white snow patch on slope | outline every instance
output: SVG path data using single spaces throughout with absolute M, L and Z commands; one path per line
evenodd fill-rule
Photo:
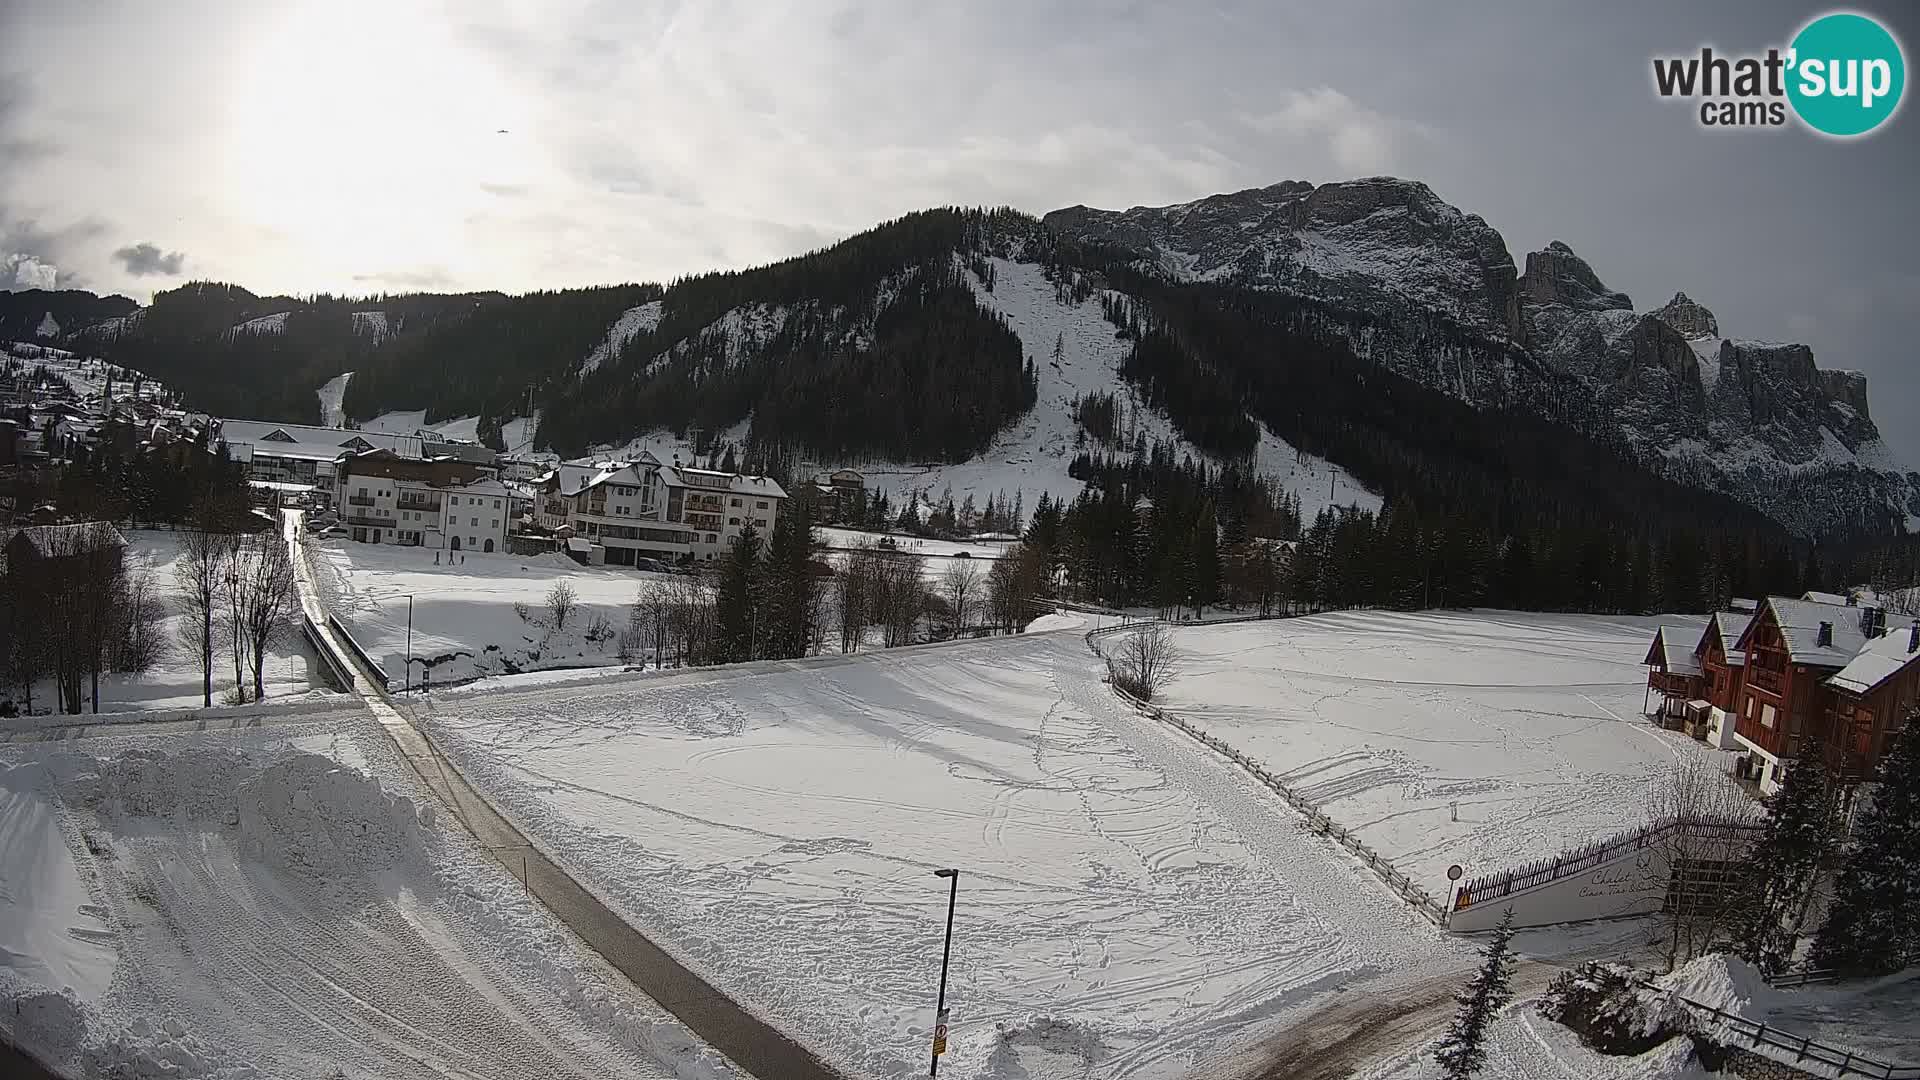
M 278 312 L 246 321 L 228 330 L 228 336 L 243 334 L 278 334 L 283 332 L 290 312 Z
M 478 442 L 479 416 L 458 417 L 431 424 L 426 423 L 426 410 L 396 410 L 379 415 L 360 425 L 361 430 L 384 434 L 428 436 L 455 442 Z M 502 437 L 510 454 L 523 454 L 531 450 L 531 440 L 537 421 L 533 418 L 515 417 L 502 422 Z
M 61 327 L 50 311 L 44 313 L 35 331 L 38 337 L 49 338 L 56 336 L 60 333 Z
M 351 313 L 353 333 L 370 337 L 376 346 L 383 342 L 390 334 L 387 312 L 379 310 L 359 311 Z
M 344 426 L 345 420 L 343 401 L 347 386 L 355 373 L 350 371 L 330 379 L 316 391 L 321 413 L 321 422 L 323 426 L 338 428 Z
M 1687 343 L 1698 359 L 1700 377 L 1704 391 L 1709 395 L 1715 391 L 1720 374 L 1720 354 L 1722 339 L 1714 336 L 1702 336 L 1688 339 Z
M 1098 296 L 1077 304 L 1060 302 L 1040 265 L 993 257 L 995 285 L 991 292 L 971 273 L 967 276 L 982 307 L 1003 316 L 1036 366 L 1038 384 L 1035 408 L 1000 434 L 989 449 L 968 462 L 924 468 L 882 463 L 844 463 L 865 473 L 870 485 L 888 491 L 901 506 L 910 491 L 926 492 L 935 497 L 950 486 L 957 501 L 971 493 L 981 505 L 991 494 L 1024 492 L 1024 506 L 1030 510 L 1042 492 L 1071 502 L 1085 485 L 1067 474 L 1068 461 L 1080 450 L 1072 405 L 1076 399 L 1101 393 L 1113 394 L 1131 418 L 1131 429 L 1153 441 L 1171 441 L 1200 460 L 1206 456 L 1185 441 L 1166 417 L 1146 407 L 1118 372 L 1129 348 L 1103 316 Z M 1311 455 L 1304 456 L 1264 428 L 1256 456 L 1258 470 L 1273 475 L 1301 497 L 1303 513 L 1308 520 L 1329 503 L 1377 509 L 1382 501 L 1338 467 Z M 1064 353 L 1057 366 L 1052 358 L 1056 342 Z
M 662 315 L 663 301 L 655 300 L 624 311 L 609 329 L 604 339 L 596 345 L 583 361 L 580 370 L 583 375 L 597 370 L 607 359 L 616 354 L 638 334 L 651 331 L 657 327 Z

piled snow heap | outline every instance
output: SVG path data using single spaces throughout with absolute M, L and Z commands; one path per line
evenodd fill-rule
M 1717 953 L 1697 958 L 1668 975 L 1655 980 L 1662 989 L 1700 1004 L 1716 1007 L 1725 1012 L 1753 1019 L 1763 1018 L 1777 1001 L 1780 993 L 1769 986 L 1756 968 L 1739 958 Z
M 233 753 L 178 754 L 149 750 L 134 750 L 110 759 L 80 758 L 63 790 L 67 800 L 109 819 L 132 817 L 174 817 L 233 830 L 243 854 L 279 867 L 302 868 L 321 874 L 338 868 L 374 871 L 417 858 L 423 851 L 423 827 L 431 827 L 433 808 L 385 793 L 376 779 L 325 756 L 303 753 L 286 756 L 264 766 Z

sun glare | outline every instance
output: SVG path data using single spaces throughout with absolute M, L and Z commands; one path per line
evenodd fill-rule
M 400 4 L 315 3 L 291 12 L 261 38 L 240 62 L 231 98 L 228 167 L 218 173 L 229 186 L 226 203 L 297 250 L 298 261 L 354 272 L 458 261 L 471 241 L 462 223 L 490 197 L 482 187 L 523 183 L 528 171 L 518 152 L 527 143 L 514 132 L 522 114 L 495 68 L 448 32 Z

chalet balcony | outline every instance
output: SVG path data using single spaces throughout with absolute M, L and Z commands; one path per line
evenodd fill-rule
M 1777 696 L 1781 694 L 1785 683 L 1785 672 L 1762 667 L 1753 667 L 1747 671 L 1747 684 Z
M 399 509 L 413 511 L 424 511 L 436 513 L 440 512 L 443 506 L 442 502 L 436 499 L 409 498 L 405 496 L 397 498 L 395 506 Z
M 342 520 L 351 525 L 369 526 L 383 528 L 393 528 L 395 524 L 394 519 L 388 518 L 376 517 L 369 515 L 349 513 Z
M 1652 671 L 1649 677 L 1649 685 L 1653 690 L 1673 697 L 1691 698 L 1700 696 L 1702 684 L 1699 676 L 1675 673 Z
M 371 506 L 375 505 L 375 497 L 368 495 L 359 495 L 357 494 L 348 496 L 347 502 L 352 505 L 361 506 Z

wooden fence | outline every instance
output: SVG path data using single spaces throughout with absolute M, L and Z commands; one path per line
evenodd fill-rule
M 1113 685 L 1113 692 L 1138 712 L 1179 731 L 1221 755 L 1277 795 L 1304 818 L 1311 830 L 1332 840 L 1355 857 L 1387 885 L 1393 893 L 1435 924 L 1444 925 L 1446 913 L 1439 901 L 1339 824 L 1265 765 L 1173 713 L 1143 701 Z M 1099 658 L 1105 657 L 1098 640 L 1141 624 L 1133 623 L 1092 630 L 1085 635 L 1089 649 Z M 1211 621 L 1216 622 L 1242 622 L 1259 620 L 1261 616 Z

